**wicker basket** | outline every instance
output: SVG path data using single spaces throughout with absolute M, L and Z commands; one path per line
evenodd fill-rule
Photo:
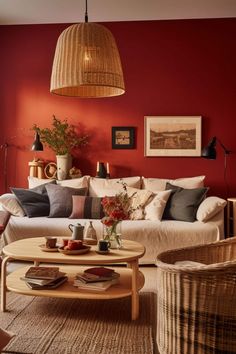
M 210 244 L 169 251 L 162 253 L 157 257 L 158 275 L 158 327 L 157 341 L 160 354 L 223 354 L 236 353 L 236 237 Z M 185 260 L 203 263 L 205 265 L 199 265 L 185 266 L 175 265 L 175 261 L 187 261 Z

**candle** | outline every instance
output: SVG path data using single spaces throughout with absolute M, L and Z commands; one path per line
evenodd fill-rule
M 97 162 L 97 165 L 96 172 L 99 172 L 99 162 Z
M 108 161 L 106 165 L 107 173 L 108 175 L 110 173 L 109 169 L 109 165 Z

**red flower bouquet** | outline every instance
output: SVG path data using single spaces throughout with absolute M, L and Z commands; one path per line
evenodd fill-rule
M 107 196 L 102 199 L 102 204 L 105 216 L 101 221 L 105 227 L 105 233 L 104 238 L 111 241 L 111 238 L 115 238 L 120 247 L 120 236 L 117 230 L 117 225 L 123 220 L 127 220 L 132 212 L 131 203 L 131 196 L 130 198 L 126 192 L 124 193 L 120 193 L 112 197 L 107 197 Z

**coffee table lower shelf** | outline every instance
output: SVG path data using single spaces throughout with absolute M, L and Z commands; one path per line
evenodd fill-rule
M 94 299 L 98 300 L 107 299 L 112 299 L 125 297 L 132 296 L 132 270 L 128 268 L 118 267 L 120 268 L 113 268 L 120 274 L 119 283 L 112 286 L 105 291 L 92 291 L 82 290 L 77 288 L 73 286 L 73 280 L 77 272 L 82 272 L 88 267 L 64 266 L 60 266 L 60 270 L 66 273 L 68 277 L 68 281 L 60 286 L 56 289 L 48 290 L 32 290 L 26 285 L 24 281 L 20 280 L 20 277 L 24 276 L 25 273 L 29 267 L 24 267 L 17 270 L 7 276 L 7 289 L 13 292 L 25 295 L 32 296 L 39 296 L 60 298 L 83 299 Z M 138 290 L 140 290 L 144 285 L 145 280 L 143 275 L 139 270 L 138 277 Z

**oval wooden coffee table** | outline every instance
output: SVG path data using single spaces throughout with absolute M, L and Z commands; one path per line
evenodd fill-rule
M 2 265 L 1 276 L 1 310 L 6 312 L 6 294 L 7 290 L 26 295 L 52 297 L 90 299 L 111 299 L 131 296 L 131 306 L 132 320 L 136 320 L 139 315 L 139 290 L 144 286 L 144 275 L 139 271 L 138 260 L 145 254 L 145 247 L 137 242 L 126 240 L 122 240 L 122 249 L 113 249 L 106 255 L 96 254 L 97 246 L 92 246 L 89 253 L 78 255 L 67 255 L 57 252 L 44 252 L 39 246 L 45 242 L 45 238 L 31 238 L 16 241 L 4 247 L 3 252 L 5 255 Z M 11 260 L 15 260 L 32 261 L 36 265 L 43 263 L 62 264 L 60 270 L 67 273 L 69 280 L 58 288 L 53 290 L 32 290 L 20 279 L 29 267 L 21 268 L 11 273 L 7 277 L 6 272 L 7 263 Z M 112 264 L 127 263 L 128 268 L 119 267 L 114 269 L 120 274 L 120 279 L 119 283 L 102 292 L 82 290 L 73 286 L 73 280 L 77 272 L 86 269 L 78 266 L 95 265 L 95 266 Z

